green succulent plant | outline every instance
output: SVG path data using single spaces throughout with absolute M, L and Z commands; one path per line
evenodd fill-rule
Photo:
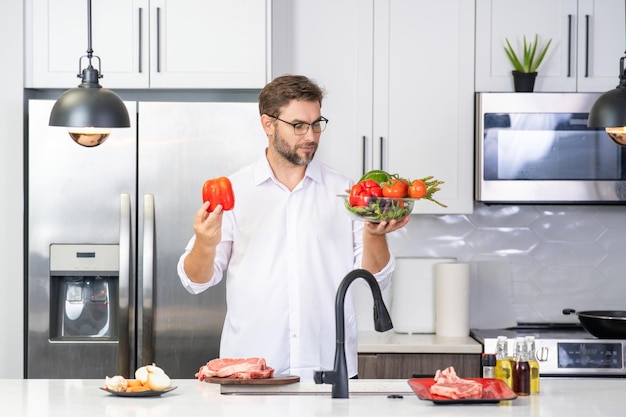
M 551 43 L 552 39 L 549 40 L 541 52 L 536 57 L 538 42 L 538 36 L 536 33 L 534 41 L 531 43 L 526 41 L 526 35 L 523 39 L 523 53 L 521 61 L 518 57 L 507 37 L 506 39 L 506 47 L 504 48 L 507 55 L 514 68 L 519 72 L 528 73 L 536 72 L 539 66 L 543 60 Z

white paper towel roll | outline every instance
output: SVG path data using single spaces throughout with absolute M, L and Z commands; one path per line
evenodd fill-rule
M 435 316 L 434 265 L 441 262 L 454 262 L 456 258 L 430 258 L 408 257 L 397 257 L 395 269 L 392 280 L 392 299 L 390 312 L 394 327 L 394 333 L 426 333 L 430 334 L 435 333 Z
M 460 263 L 441 263 L 434 265 L 435 299 L 435 310 L 436 332 L 437 336 L 448 337 L 463 337 L 469 335 L 469 295 L 470 269 L 468 263 Z

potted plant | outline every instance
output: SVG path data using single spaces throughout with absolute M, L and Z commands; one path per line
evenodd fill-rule
M 523 55 L 519 58 L 508 39 L 509 38 L 505 38 L 506 42 L 505 52 L 514 68 L 512 72 L 514 80 L 515 92 L 532 92 L 534 89 L 534 85 L 537 74 L 537 69 L 543 60 L 551 43 L 551 38 L 537 56 L 538 38 L 537 33 L 533 43 L 527 42 L 525 35 L 523 39 Z

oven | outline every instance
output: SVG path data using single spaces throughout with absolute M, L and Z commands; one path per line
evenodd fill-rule
M 514 341 L 516 337 L 535 336 L 536 353 L 541 377 L 626 377 L 626 340 L 606 339 L 596 338 L 583 329 L 580 324 L 521 324 L 514 328 L 481 330 L 482 329 L 471 329 L 470 334 L 473 338 L 482 344 L 484 353 L 495 353 L 497 336 L 507 336 L 509 340 L 509 355 L 513 357 Z

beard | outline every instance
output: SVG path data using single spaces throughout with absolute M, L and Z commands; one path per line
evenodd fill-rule
M 273 143 L 274 148 L 279 155 L 292 164 L 300 166 L 307 165 L 313 160 L 318 144 L 313 141 L 309 141 L 302 144 L 297 144 L 292 148 L 279 134 L 277 128 L 275 131 Z M 297 152 L 303 147 L 312 147 L 313 151 L 303 151 L 302 155 Z

